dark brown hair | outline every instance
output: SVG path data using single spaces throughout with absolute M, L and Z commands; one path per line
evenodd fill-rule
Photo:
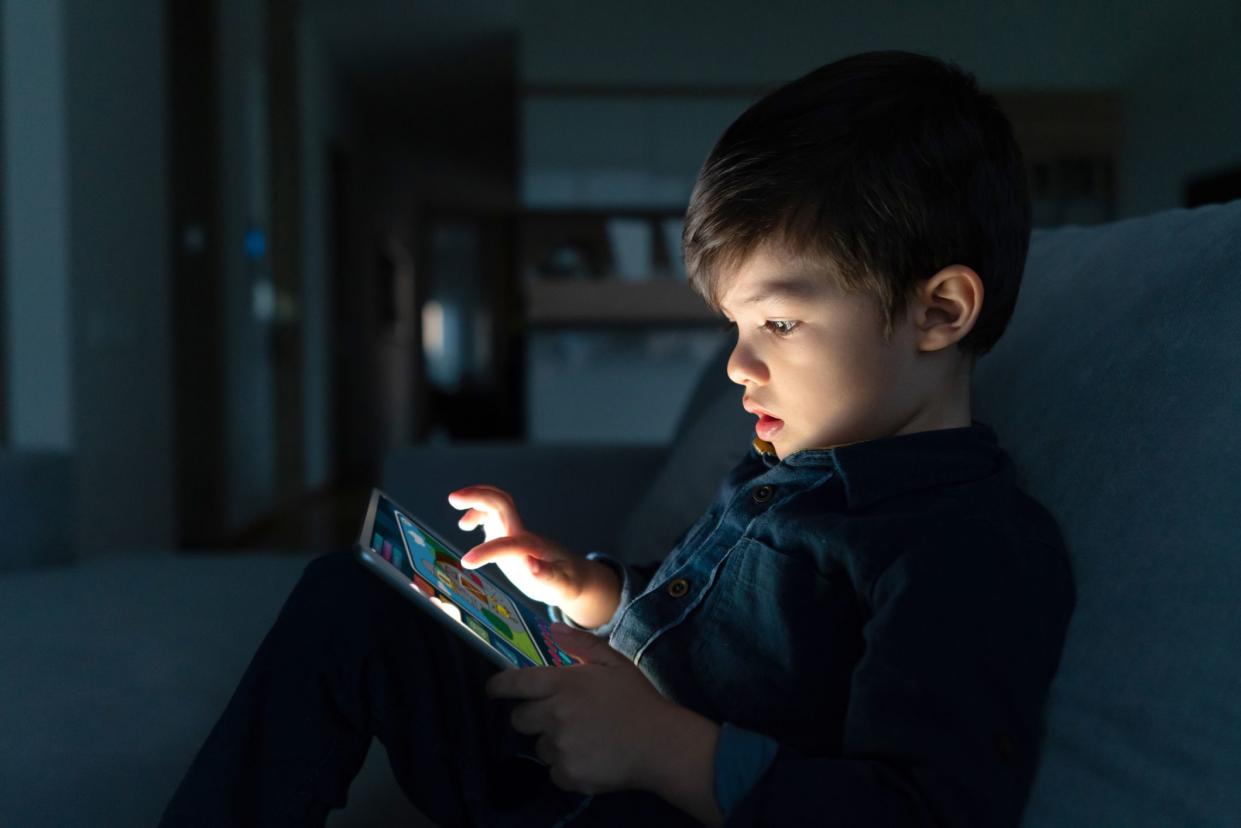
M 917 285 L 951 263 L 975 269 L 984 285 L 984 303 L 974 327 L 957 345 L 974 359 L 986 353 L 1001 336 L 1015 307 L 1029 243 L 1031 214 L 1024 162 L 1010 123 L 992 96 L 981 92 L 973 75 L 935 57 L 898 50 L 861 53 L 827 64 L 779 88 L 752 105 L 724 132 L 701 168 L 688 206 L 683 237 L 685 262 L 692 287 L 716 310 L 724 288 L 721 274 L 739 266 L 763 244 L 774 245 L 785 254 L 818 263 L 843 291 L 873 295 L 883 311 L 885 341 L 889 341 Z

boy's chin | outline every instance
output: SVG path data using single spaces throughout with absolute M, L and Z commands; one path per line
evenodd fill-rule
M 800 439 L 793 435 L 786 435 L 781 433 L 776 435 L 769 441 L 778 459 L 783 459 L 797 452 L 820 447 L 822 444 L 804 438 Z

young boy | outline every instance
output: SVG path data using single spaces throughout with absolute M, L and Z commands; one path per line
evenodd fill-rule
M 720 138 L 701 170 L 687 213 L 683 247 L 692 285 L 737 328 L 727 374 L 743 389 L 740 404 L 758 417 L 755 440 L 723 483 L 713 504 L 658 565 L 631 566 L 600 552 L 581 557 L 525 529 L 509 493 L 479 484 L 449 494 L 466 530 L 484 526 L 488 540 L 466 553 L 465 566 L 495 564 L 528 596 L 549 605 L 561 646 L 586 660 L 583 665 L 492 673 L 342 553 L 311 563 L 165 814 L 165 824 L 320 824 L 329 807 L 339 806 L 374 734 L 384 743 L 399 782 L 414 802 L 440 824 L 605 825 L 1017 825 L 1037 766 L 1043 706 L 1076 597 L 1064 545 L 1053 516 L 1015 486 L 1013 465 L 989 427 L 970 418 L 972 364 L 1000 337 L 1016 303 L 1031 227 L 1022 157 L 1006 118 L 969 75 L 930 56 L 879 51 L 836 60 L 753 104 Z

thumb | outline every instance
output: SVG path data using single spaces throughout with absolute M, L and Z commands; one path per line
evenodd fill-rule
M 606 640 L 587 631 L 575 629 L 560 622 L 553 622 L 550 626 L 550 630 L 557 644 L 567 652 L 587 663 L 613 666 L 628 660 L 608 644 Z

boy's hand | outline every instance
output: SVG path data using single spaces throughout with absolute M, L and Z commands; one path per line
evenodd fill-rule
M 512 584 L 533 600 L 560 607 L 576 622 L 585 626 L 596 626 L 609 618 L 619 598 L 619 584 L 607 566 L 577 556 L 553 541 L 525 530 L 511 496 L 503 490 L 487 485 L 477 485 L 456 490 L 448 495 L 449 503 L 459 509 L 469 509 L 459 520 L 459 527 L 467 531 L 483 526 L 487 540 L 469 550 L 462 558 L 462 565 L 469 570 L 494 562 Z
M 551 628 L 558 645 L 586 662 L 574 666 L 511 668 L 493 675 L 485 685 L 488 696 L 531 700 L 516 707 L 511 714 L 512 725 L 519 733 L 540 734 L 535 746 L 536 754 L 549 765 L 550 780 L 563 789 L 590 794 L 621 789 L 656 789 L 657 755 L 673 747 L 664 743 L 679 707 L 661 695 L 634 663 L 593 634 L 554 623 Z

